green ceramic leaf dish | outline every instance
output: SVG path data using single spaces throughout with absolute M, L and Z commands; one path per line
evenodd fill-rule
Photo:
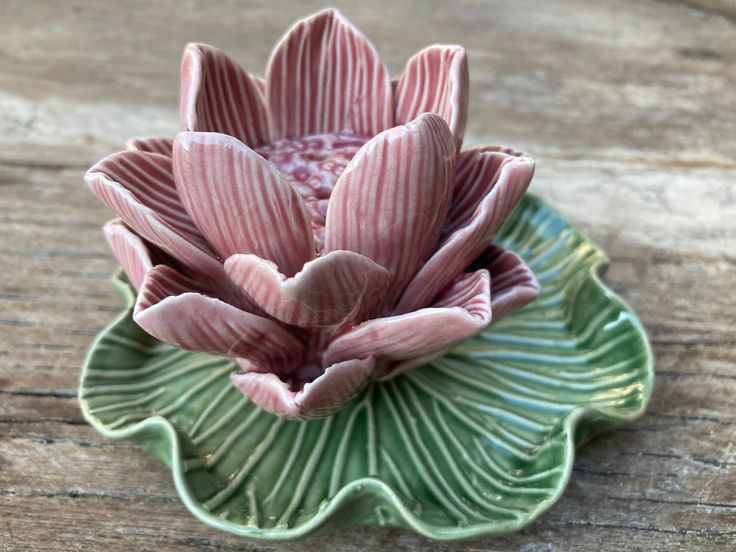
M 255 539 L 284 540 L 299 538 L 321 527 L 334 528 L 368 524 L 404 526 L 434 539 L 456 539 L 508 533 L 529 524 L 559 498 L 570 476 L 575 447 L 601 431 L 627 423 L 643 413 L 653 386 L 653 359 L 646 335 L 634 313 L 598 278 L 607 261 L 605 254 L 538 198 L 526 196 L 496 241 L 518 252 L 534 270 L 542 285 L 542 294 L 533 304 L 511 315 L 445 357 L 388 382 L 376 384 L 332 417 L 314 421 L 286 421 L 259 410 L 230 385 L 228 375 L 235 366 L 226 359 L 178 350 L 155 340 L 133 323 L 130 307 L 99 335 L 90 352 L 82 374 L 80 398 L 85 417 L 106 437 L 133 439 L 170 465 L 180 498 L 198 519 L 218 528 Z M 133 293 L 120 277 L 115 281 L 131 306 Z

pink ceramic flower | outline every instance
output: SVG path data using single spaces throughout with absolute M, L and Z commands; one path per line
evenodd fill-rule
M 232 383 L 264 409 L 286 417 L 314 417 L 334 412 L 371 380 L 390 377 L 435 358 L 537 296 L 539 284 L 519 256 L 490 243 L 529 185 L 535 164 L 527 155 L 500 147 L 482 147 L 459 152 L 467 116 L 468 74 L 465 51 L 458 46 L 433 46 L 416 53 L 393 84 L 373 45 L 337 12 L 329 9 L 297 23 L 276 46 L 263 79 L 250 75 L 218 49 L 198 43 L 186 47 L 181 68 L 181 131 L 175 139 L 133 139 L 129 150 L 109 156 L 89 170 L 86 179 L 93 192 L 120 217 L 104 227 L 108 242 L 138 292 L 133 318 L 147 333 L 178 347 L 233 357 L 243 370 L 232 375 Z

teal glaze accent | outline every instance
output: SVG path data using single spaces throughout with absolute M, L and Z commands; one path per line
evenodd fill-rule
M 312 421 L 288 421 L 259 410 L 229 384 L 228 374 L 237 367 L 228 359 L 179 350 L 151 338 L 132 321 L 133 291 L 119 275 L 114 279 L 129 308 L 95 339 L 83 370 L 79 395 L 84 415 L 101 434 L 116 439 L 132 439 L 170 465 L 178 493 L 189 510 L 203 522 L 231 533 L 262 540 L 293 540 L 322 527 L 339 528 L 361 525 L 389 525 L 407 527 L 433 539 L 447 540 L 505 534 L 525 527 L 556 502 L 570 477 L 575 448 L 595 434 L 629 422 L 643 413 L 653 387 L 653 358 L 645 332 L 635 314 L 599 278 L 608 261 L 604 253 L 537 197 L 526 195 L 496 241 L 522 255 L 540 280 L 543 292 L 531 305 L 510 315 L 444 357 L 387 382 L 374 384 L 334 416 Z

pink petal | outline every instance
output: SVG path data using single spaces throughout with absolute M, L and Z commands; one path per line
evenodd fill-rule
M 390 282 L 390 275 L 388 271 L 368 258 L 349 251 L 334 251 L 306 263 L 300 272 L 288 279 L 278 271 L 276 265 L 255 255 L 234 255 L 225 262 L 225 270 L 233 281 L 264 311 L 284 323 L 305 327 L 328 326 L 350 319 L 358 319 L 366 315 L 382 298 Z
M 477 154 L 485 152 L 494 152 L 516 157 L 532 157 L 527 151 L 511 146 L 501 145 L 488 145 L 463 152 L 460 155 L 464 154 L 468 155 Z
M 181 65 L 180 112 L 181 126 L 182 130 L 220 132 L 234 137 L 254 148 L 269 143 L 269 129 L 267 111 L 257 84 L 240 66 L 219 49 L 203 44 L 189 44 L 185 49 Z
M 494 323 L 498 322 L 501 318 L 533 301 L 539 295 L 540 285 L 532 271 L 517 254 L 498 245 L 490 245 L 472 265 L 479 267 L 486 268 L 491 276 L 491 305 Z
M 310 418 L 326 416 L 336 411 L 357 395 L 357 394 L 371 378 L 375 362 L 371 359 L 352 359 L 328 367 L 324 373 L 298 391 L 291 390 L 289 385 L 273 373 L 260 373 L 253 371 L 239 372 L 231 374 L 231 381 L 235 386 L 261 408 L 276 415 L 289 418 Z
M 435 45 L 424 49 L 413 56 L 408 62 L 399 80 L 396 90 L 396 124 L 406 123 L 424 112 L 436 113 L 444 118 L 455 138 L 458 150 L 462 142 L 467 119 L 469 84 L 467 58 L 464 48 L 457 46 L 445 46 Z
M 111 155 L 101 161 L 87 172 L 85 179 L 95 195 L 119 216 L 135 233 L 156 245 L 187 266 L 221 284 L 224 288 L 233 287 L 225 275 L 222 265 L 215 257 L 206 241 L 187 214 L 177 195 L 171 168 L 171 159 L 161 155 L 135 151 L 128 151 Z
M 129 150 L 160 154 L 168 157 L 172 156 L 173 139 L 165 137 L 150 137 L 146 138 L 132 138 L 126 142 L 126 148 Z
M 130 282 L 135 289 L 139 289 L 147 272 L 153 267 L 150 251 L 141 238 L 127 228 L 120 219 L 115 219 L 105 224 L 103 231 L 110 248 L 125 272 Z
M 101 179 L 111 181 L 111 186 L 131 195 L 145 207 L 155 212 L 158 217 L 192 242 L 203 247 L 207 247 L 207 243 L 185 210 L 178 196 L 174 182 L 171 159 L 159 154 L 136 151 L 124 151 L 106 157 L 88 171 L 86 177 L 94 182 Z M 99 186 L 95 185 L 92 191 L 97 192 Z M 104 187 L 104 183 L 99 184 Z
M 223 258 L 239 253 L 254 253 L 263 258 L 274 261 L 282 272 L 290 276 L 300 270 L 303 265 L 314 257 L 315 248 L 309 217 L 301 197 L 283 178 L 280 172 L 255 152 L 236 139 L 223 134 L 211 133 L 180 133 L 174 142 L 174 166 L 177 187 L 182 201 L 192 218 Z
M 250 371 L 251 372 L 235 372 L 230 375 L 232 384 L 260 408 L 275 415 L 286 418 L 297 418 L 299 414 L 299 409 L 295 401 L 295 392 L 290 389 L 288 385 L 274 373 L 262 373 Z
M 451 196 L 451 179 L 454 156 L 454 146 L 447 126 L 440 116 L 425 113 L 407 125 L 393 128 L 378 135 L 360 149 L 337 181 L 329 202 L 326 224 L 325 251 L 350 250 L 366 256 L 392 271 L 393 281 L 385 303 L 391 307 L 421 263 L 425 261 L 435 248 Z
M 379 360 L 397 361 L 422 357 L 424 361 L 444 353 L 450 348 L 485 329 L 491 322 L 490 276 L 487 270 L 482 269 L 472 273 L 463 275 L 450 287 L 444 291 L 432 307 L 401 315 L 369 320 L 338 337 L 328 346 L 323 356 L 324 364 L 330 364 L 353 358 L 375 357 Z
M 464 271 L 469 265 L 490 243 L 520 200 L 528 187 L 534 172 L 534 161 L 527 157 L 512 157 L 501 166 L 500 174 L 491 189 L 476 208 L 467 224 L 452 232 L 443 242 L 438 250 L 422 267 L 407 287 L 396 308 L 397 313 L 410 312 L 430 303 L 435 296 L 458 274 Z
M 148 272 L 141 287 L 134 311 L 134 320 L 147 332 L 162 341 L 189 350 L 246 358 L 259 362 L 293 362 L 299 359 L 302 351 L 302 343 L 276 322 L 241 310 L 220 300 L 204 295 L 207 291 L 202 286 L 167 266 L 159 265 Z
M 484 147 L 467 150 L 459 153 L 456 160 L 454 183 L 454 193 L 443 231 L 443 238 L 460 227 L 467 225 L 481 201 L 485 198 L 496 184 L 501 174 L 501 167 L 515 157 L 529 157 L 527 153 L 500 146 L 484 146 Z
M 258 76 L 252 76 L 253 81 L 261 97 L 261 100 L 265 107 L 267 100 L 267 87 L 265 78 Z
M 266 78 L 273 139 L 293 138 L 322 133 L 335 133 L 349 129 L 360 135 L 371 136 L 392 126 L 393 116 L 391 89 L 388 73 L 375 49 L 363 35 L 335 9 L 327 9 L 295 24 L 276 47 L 269 62 Z

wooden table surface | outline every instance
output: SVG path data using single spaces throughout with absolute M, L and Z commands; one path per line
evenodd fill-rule
M 321 7 L 320 3 L 291 1 L 40 2 L 4 0 L 0 3 L 0 477 L 0 550 L 426 550 L 736 550 L 736 97 L 736 1 L 728 0 L 403 1 L 335 2 L 375 43 L 394 74 L 411 54 L 428 43 L 463 43 L 469 51 L 472 87 L 467 144 L 508 142 L 531 151 L 539 165 L 532 189 L 568 217 L 612 256 L 607 280 L 638 312 L 651 336 L 657 364 L 656 387 L 648 413 L 637 423 L 593 440 L 579 451 L 571 481 L 560 502 L 529 528 L 512 536 L 461 543 L 432 543 L 404 530 L 371 528 L 319 535 L 292 544 L 259 544 L 221 533 L 194 520 L 178 499 L 167 467 L 129 443 L 104 440 L 84 422 L 75 397 L 81 362 L 94 336 L 122 307 L 108 280 L 115 266 L 100 234 L 100 225 L 112 216 L 82 184 L 85 168 L 133 135 L 173 134 L 177 128 L 178 66 L 182 47 L 189 41 L 206 41 L 229 51 L 252 72 L 261 73 L 272 45 L 292 21 Z

